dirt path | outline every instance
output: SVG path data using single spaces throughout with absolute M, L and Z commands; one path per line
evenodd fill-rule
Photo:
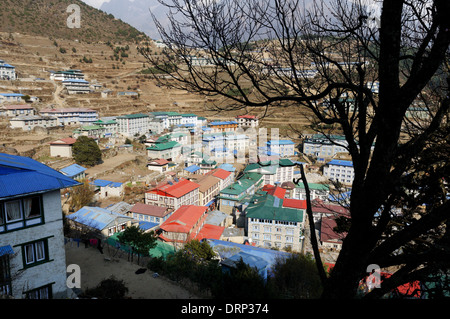
M 137 154 L 126 153 L 124 154 L 119 154 L 113 157 L 106 159 L 105 159 L 103 163 L 90 168 L 86 168 L 86 173 L 89 178 L 93 177 L 94 179 L 97 174 L 104 173 L 110 171 L 116 167 L 117 167 L 123 163 L 129 161 L 136 159 Z

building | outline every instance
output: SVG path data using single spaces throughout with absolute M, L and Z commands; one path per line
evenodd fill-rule
M 280 160 L 266 161 L 260 161 L 256 163 L 252 163 L 246 166 L 243 172 L 252 172 L 262 174 L 264 177 L 264 184 L 268 184 L 273 185 L 280 184 L 284 182 L 291 182 L 294 177 L 294 171 L 296 163 L 288 159 L 278 159 Z
M 196 183 L 200 185 L 199 190 L 199 206 L 206 206 L 212 209 L 215 207 L 215 197 L 219 194 L 221 181 L 220 179 L 210 174 L 205 175 L 195 174 L 192 178 Z
M 143 114 L 137 113 L 139 114 L 131 114 L 119 116 L 115 119 L 118 124 L 118 133 L 119 133 L 127 137 L 141 136 L 149 133 L 149 115 Z
M 137 203 L 131 207 L 127 213 L 127 215 L 138 221 L 143 222 L 155 223 L 156 225 L 160 225 L 166 221 L 173 213 L 173 209 L 167 207 L 150 205 L 142 203 Z
M 105 118 L 101 118 L 91 124 L 101 127 L 103 130 L 103 137 L 109 138 L 112 137 L 116 137 L 116 136 L 118 132 L 118 124 L 115 118 L 116 117 L 109 117 Z
M 82 80 L 84 79 L 84 75 L 81 70 L 69 69 L 70 70 L 62 71 L 55 71 L 57 72 L 51 71 L 50 74 L 50 80 L 58 81 L 71 80 L 75 80 L 77 79 Z
M 28 115 L 36 115 L 36 112 L 34 108 L 28 105 L 24 104 L 19 104 L 21 105 L 5 105 L 0 108 L 0 114 L 1 116 L 14 117 Z
M 158 173 L 163 173 L 169 170 L 169 161 L 165 159 L 152 159 L 154 160 L 149 160 L 147 164 L 147 168 L 150 170 L 160 172 Z
M 266 248 L 291 249 L 300 253 L 304 236 L 303 233 L 306 211 L 306 201 L 280 198 L 267 193 L 254 195 L 245 210 L 246 226 L 248 236 L 255 245 Z
M 82 232 L 86 232 L 93 231 L 99 239 L 104 239 L 116 233 L 124 231 L 126 228 L 131 226 L 134 223 L 133 218 L 119 213 L 113 212 L 107 209 L 99 207 L 92 207 L 86 206 L 75 212 L 66 216 L 66 217 L 70 222 L 72 227 Z
M 123 183 L 115 182 L 99 179 L 93 181 L 90 183 L 94 186 L 98 196 L 101 200 L 103 198 L 114 197 L 122 197 L 124 193 L 124 185 Z
M 62 83 L 68 94 L 86 94 L 91 92 L 90 85 L 88 81 L 81 79 L 66 79 L 68 80 L 63 80 Z
M 323 200 L 327 200 L 330 194 L 330 189 L 329 185 L 325 184 L 313 183 L 308 183 L 308 187 L 310 192 L 310 199 L 313 200 L 318 199 Z M 306 191 L 304 185 L 302 181 L 301 181 L 294 187 L 296 188 L 292 189 L 290 197 L 294 199 L 306 200 Z
M 157 158 L 169 160 L 174 161 L 179 159 L 181 155 L 181 153 L 182 145 L 175 141 L 168 141 L 170 142 L 160 143 L 156 143 L 151 145 L 146 148 L 147 152 L 147 156 L 150 158 Z
M 354 178 L 354 172 L 353 165 L 352 161 L 340 160 L 332 160 L 326 164 L 323 168 L 323 175 L 333 181 L 337 181 L 343 184 L 347 184 L 347 185 L 352 183 Z
M 23 115 L 15 117 L 10 119 L 10 128 L 19 128 L 25 131 L 30 131 L 37 127 L 41 127 L 45 128 L 54 127 L 58 126 L 58 122 L 56 118 L 50 116 L 28 115 Z
M 60 125 L 89 125 L 98 120 L 98 115 L 96 111 L 91 109 L 85 108 L 62 108 L 58 109 L 44 109 L 40 111 L 40 114 L 44 116 L 51 116 L 57 118 Z
M 63 231 L 63 225 L 60 189 L 76 186 L 80 184 L 45 165 L 30 158 L 5 154 L 0 154 L 0 258 L 0 293 L 9 295 L 16 299 L 28 298 L 35 299 L 58 298 L 66 298 L 70 297 L 66 283 L 67 278 Z
M 267 151 L 270 153 L 279 155 L 281 157 L 290 157 L 295 155 L 295 144 L 293 141 L 289 140 L 271 140 L 267 142 Z
M 207 124 L 210 129 L 211 127 L 212 133 L 225 132 L 229 132 L 236 131 L 237 127 L 238 129 L 238 125 L 237 121 L 214 121 Z
M 73 131 L 73 135 L 75 139 L 81 136 L 85 136 L 90 137 L 97 140 L 101 138 L 105 137 L 105 129 L 103 126 L 97 125 L 82 125 L 77 129 Z
M 207 207 L 203 206 L 189 205 L 182 205 L 162 224 L 160 225 L 159 238 L 164 241 L 174 243 L 174 244 L 179 243 L 183 244 L 191 240 L 195 239 L 205 224 L 205 222 L 207 215 Z
M 227 214 L 235 216 L 237 222 L 243 223 L 245 221 L 238 219 L 241 217 L 240 215 L 243 211 L 242 205 L 253 196 L 258 189 L 262 187 L 264 179 L 262 175 L 258 173 L 244 173 L 239 179 L 229 186 L 221 190 L 219 195 L 217 198 L 219 201 L 219 210 Z
M 55 157 L 65 157 L 72 158 L 72 149 L 73 145 L 76 141 L 76 139 L 74 138 L 68 137 L 70 138 L 65 138 L 54 141 L 49 143 L 50 145 L 50 156 Z
M 259 120 L 256 116 L 252 115 L 240 115 L 235 117 L 239 128 L 246 128 L 250 127 L 255 128 L 259 126 Z
M 343 153 L 347 154 L 348 152 L 347 148 L 348 144 L 344 136 L 338 135 L 332 135 L 328 137 L 320 134 L 315 134 L 308 138 L 304 139 L 303 144 L 303 152 L 304 154 L 313 156 L 317 158 L 330 158 L 334 157 L 337 153 Z
M 77 164 L 73 164 L 71 165 L 70 165 L 61 169 L 60 168 L 60 172 L 67 176 L 67 177 L 71 178 L 75 180 L 82 180 L 86 177 L 85 174 L 86 168 L 83 167 Z
M 234 174 L 231 172 L 220 168 L 216 168 L 211 171 L 207 173 L 219 179 L 220 180 L 219 191 L 231 185 L 234 181 Z
M 0 80 L 16 80 L 16 73 L 15 68 L 14 66 L 7 63 L 3 60 L 0 60 Z
M 20 93 L 0 93 L 0 103 L 8 102 L 9 103 L 15 103 L 23 101 L 23 97 L 25 97 L 25 95 Z
M 194 182 L 182 178 L 180 179 L 177 178 L 173 181 L 167 181 L 160 184 L 146 192 L 145 197 L 145 203 L 151 205 L 168 207 L 174 210 L 178 209 L 181 205 L 198 205 L 199 201 L 199 189 L 200 185 Z

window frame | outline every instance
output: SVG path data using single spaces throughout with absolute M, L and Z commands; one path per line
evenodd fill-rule
M 24 269 L 30 268 L 36 266 L 52 261 L 49 255 L 48 237 L 47 237 L 21 244 L 22 260 Z M 33 260 L 28 261 L 28 252 L 27 247 L 32 247 L 32 254 Z M 38 259 L 38 254 L 39 250 L 44 256 Z M 36 246 L 38 245 L 43 245 L 40 247 Z
M 21 197 L 17 198 L 4 200 L 0 201 L 0 234 L 3 233 L 19 230 L 26 228 L 44 224 L 45 223 L 44 214 L 43 198 L 42 194 L 33 194 L 35 195 Z M 11 219 L 8 215 L 6 207 L 8 203 L 14 202 L 15 201 L 19 202 L 20 217 L 15 219 Z M 25 201 L 31 198 L 31 208 L 35 207 L 35 209 L 31 210 L 29 215 L 25 217 Z M 35 214 L 36 208 L 39 212 L 38 214 Z M 37 203 L 33 202 L 34 199 L 37 199 Z

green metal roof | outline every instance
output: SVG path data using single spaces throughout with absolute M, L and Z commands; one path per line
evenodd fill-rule
M 138 113 L 136 114 L 131 114 L 123 115 L 116 118 L 120 119 L 129 119 L 134 118 L 149 117 L 149 115 L 147 114 Z
M 255 194 L 250 201 L 250 203 L 246 209 L 246 217 L 251 218 L 255 218 L 262 219 L 283 221 L 290 222 L 303 222 L 303 210 L 299 209 L 283 207 L 283 199 L 267 194 L 263 195 L 259 194 Z
M 151 146 L 146 148 L 148 150 L 153 150 L 160 151 L 170 149 L 181 145 L 177 142 L 175 141 L 171 141 L 166 143 L 161 143 L 155 144 Z

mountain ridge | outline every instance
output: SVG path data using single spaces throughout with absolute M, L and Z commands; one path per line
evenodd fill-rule
M 137 43 L 148 38 L 148 36 L 127 23 L 101 10 L 95 8 L 79 0 L 2 0 L 0 3 L 0 31 L 12 33 L 15 32 L 32 35 L 47 36 L 51 38 L 74 40 L 89 42 L 133 42 Z M 67 20 L 72 13 L 72 11 L 67 12 L 68 5 L 78 5 L 80 9 L 80 28 L 70 28 L 67 23 Z

